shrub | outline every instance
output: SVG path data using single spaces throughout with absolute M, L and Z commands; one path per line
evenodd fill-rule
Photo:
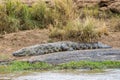
M 50 36 L 52 35 L 52 38 L 54 38 L 58 37 L 63 40 L 71 40 L 83 42 L 92 42 L 97 40 L 100 36 L 105 34 L 106 32 L 107 34 L 107 30 L 105 31 L 103 29 L 103 25 L 101 25 L 102 27 L 101 28 L 97 26 L 99 22 L 98 22 L 94 19 L 90 17 L 86 18 L 85 20 L 81 21 L 79 19 L 73 20 L 67 23 L 68 24 L 64 27 L 63 28 L 62 30 L 58 28 L 55 28 L 55 31 L 53 28 L 53 32 L 52 30 Z M 99 32 L 101 31 L 99 29 L 103 30 L 104 31 Z M 59 36 L 57 35 L 56 37 L 56 34 L 59 34 Z
M 52 0 L 52 7 L 47 4 L 44 0 L 40 0 L 34 4 L 30 7 L 29 7 L 25 4 L 22 3 L 18 0 L 6 0 L 5 4 L 1 4 L 0 7 L 0 33 L 13 32 L 20 30 L 25 30 L 37 28 L 48 28 L 50 24 L 51 25 L 56 28 L 51 31 L 51 37 L 57 37 L 57 36 L 61 37 L 62 40 L 64 38 L 69 39 L 79 37 L 77 40 L 84 41 L 90 41 L 97 37 L 98 36 L 105 34 L 103 33 L 107 34 L 107 30 L 106 26 L 102 25 L 102 28 L 100 25 L 104 23 L 102 23 L 102 20 L 99 19 L 100 12 L 98 7 L 90 7 L 92 8 L 86 7 L 81 10 L 78 10 L 76 6 L 73 1 L 74 0 Z M 119 30 L 119 22 L 116 22 L 114 26 L 117 26 L 113 29 Z M 95 23 L 95 20 L 90 20 L 90 18 L 85 18 L 89 16 L 92 17 L 97 20 Z M 99 29 L 97 28 L 96 27 L 96 26 L 100 28 Z M 83 17 L 82 19 L 79 17 Z M 103 16 L 106 16 L 106 12 L 105 15 Z M 95 33 L 97 32 L 98 34 Z M 100 23 L 101 21 L 101 24 Z M 99 23 L 99 26 L 98 24 Z
M 7 0 L 6 3 L 2 4 L 0 7 L 0 20 L 1 18 L 0 23 L 0 33 L 4 33 L 5 32 L 9 33 L 10 32 L 16 32 L 14 31 L 22 30 L 33 29 L 34 26 L 32 24 L 30 12 L 29 7 L 24 4 L 23 4 L 20 2 L 16 0 Z
M 92 19 L 91 21 L 89 17 L 89 20 L 87 17 L 83 23 L 78 20 L 76 22 L 76 20 L 72 22 L 72 24 L 71 25 L 73 24 L 74 25 L 70 27 L 72 28 L 69 27 L 71 26 L 67 25 L 66 30 L 65 28 L 66 36 L 67 37 L 70 39 L 74 39 L 78 41 L 87 42 L 91 42 L 92 40 L 96 40 L 97 36 L 97 34 L 95 30 L 95 25 L 93 21 L 92 23 Z M 69 28 L 68 30 L 67 28 L 68 26 Z
M 32 20 L 34 21 L 34 24 L 40 28 L 45 28 L 50 24 L 54 24 L 54 20 L 55 16 L 54 14 L 54 10 L 53 10 L 49 7 L 47 5 L 44 1 L 41 1 L 37 3 L 32 6 L 31 12 L 32 16 Z
M 5 13 L 0 11 L 0 33 L 3 33 L 1 34 L 8 32 L 13 32 L 18 30 L 18 25 L 19 27 L 18 23 L 19 25 L 19 20 L 15 18 L 7 16 L 8 15 L 4 14 Z
M 15 14 L 15 16 L 18 20 L 19 18 L 20 24 L 20 25 L 19 29 L 22 30 L 26 30 L 35 28 L 35 25 L 34 27 L 33 23 L 31 19 L 30 8 L 28 6 L 21 3 L 20 4 L 16 9 Z
M 57 27 L 61 27 L 65 25 L 66 25 L 69 20 L 73 20 L 77 18 L 78 17 L 77 13 L 77 9 L 73 1 L 74 0 L 53 0 L 55 4 L 54 8 L 56 12 L 57 16 L 56 18 L 57 18 L 56 22 L 57 21 L 56 25 Z
M 49 37 L 51 38 L 55 38 L 58 39 L 63 40 L 64 32 L 65 34 L 64 30 L 62 30 L 57 28 L 53 28 L 50 33 Z
M 87 6 L 83 8 L 80 10 L 80 17 L 85 17 L 89 16 L 98 18 L 99 16 L 99 11 L 100 13 L 98 6 L 94 7 L 87 7 Z
M 4 26 L 4 28 L 1 28 L 1 31 L 10 32 L 12 32 L 20 30 L 24 30 L 38 28 L 45 28 L 50 24 L 54 26 L 55 27 L 59 27 L 63 28 L 63 26 L 67 26 L 71 23 L 74 23 L 71 21 L 73 21 L 80 16 L 78 15 L 77 10 L 77 9 L 73 1 L 71 0 L 53 0 L 54 2 L 54 6 L 52 8 L 48 6 L 45 2 L 45 1 L 40 0 L 40 1 L 33 5 L 31 8 L 17 0 L 9 0 L 1 7 L 0 12 L 1 12 L 1 16 L 5 17 L 2 20 L 2 17 L 0 22 L 2 27 Z M 96 8 L 93 12 L 93 13 L 97 14 L 97 11 Z M 61 34 L 61 31 L 60 32 Z
M 97 28 L 96 30 L 98 34 L 99 38 L 100 37 L 103 35 L 109 35 L 109 31 L 107 26 L 105 26 L 107 25 L 103 23 L 102 26 Z
M 117 15 L 113 13 L 109 10 L 102 10 L 99 6 L 95 5 L 97 6 L 92 6 L 90 7 L 86 6 L 80 9 L 79 10 L 80 17 L 81 19 L 89 16 L 92 17 L 99 19 L 110 19 L 112 17 L 118 16 Z

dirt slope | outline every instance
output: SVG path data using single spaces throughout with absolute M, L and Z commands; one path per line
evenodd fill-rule
M 36 30 L 22 31 L 14 33 L 4 35 L 0 37 L 0 61 L 2 59 L 6 59 L 10 57 L 11 58 L 13 58 L 11 53 L 17 50 L 27 46 L 31 46 L 36 44 L 45 43 L 48 41 L 49 37 L 48 36 L 48 32 L 49 34 L 48 30 L 44 29 L 45 30 Z
M 109 45 L 110 45 L 115 48 L 120 48 L 120 32 L 113 32 L 111 33 L 107 36 L 105 36 L 101 37 L 100 41 Z
M 13 58 L 11 53 L 24 47 L 33 45 L 41 43 L 47 43 L 48 40 L 49 42 L 49 36 L 48 38 L 49 31 L 45 29 L 43 30 L 36 30 L 22 31 L 14 33 L 4 35 L 0 37 L 0 60 L 4 59 Z M 120 32 L 113 32 L 115 33 L 111 33 L 107 36 L 103 36 L 99 41 L 100 41 L 107 44 L 112 46 L 116 48 L 120 48 Z

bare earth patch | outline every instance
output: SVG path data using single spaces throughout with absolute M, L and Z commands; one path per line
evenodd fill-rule
M 22 31 L 19 32 L 8 34 L 1 36 L 0 37 L 0 60 L 13 59 L 15 59 L 12 55 L 11 53 L 24 47 L 31 46 L 36 44 L 47 43 L 49 40 L 49 35 L 48 37 L 49 33 L 49 30 L 45 29 L 39 30 L 38 29 L 34 30 Z M 108 36 L 104 36 L 98 41 L 100 41 L 115 48 L 120 48 L 120 32 L 114 32 L 112 34 L 111 32 Z
M 120 32 L 112 32 L 107 36 L 105 36 L 101 37 L 100 41 L 115 48 L 120 48 Z
M 5 58 L 3 59 L 11 58 L 9 59 L 13 58 L 11 53 L 15 51 L 24 47 L 31 46 L 36 44 L 45 43 L 49 40 L 48 34 L 49 34 L 48 30 L 44 29 L 45 30 L 34 30 L 22 31 L 14 33 L 4 35 L 0 37 L 0 61 L 4 56 Z

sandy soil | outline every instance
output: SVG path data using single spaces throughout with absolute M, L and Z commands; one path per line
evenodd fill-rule
M 100 41 L 115 48 L 120 48 L 120 32 L 112 32 L 107 36 L 105 36 L 101 37 Z
M 12 33 L 1 36 L 0 37 L 0 60 L 13 59 L 14 59 L 14 58 L 11 53 L 24 47 L 25 47 L 37 44 L 46 43 L 50 40 L 48 36 L 49 32 L 50 31 L 45 29 L 41 30 L 37 30 L 36 28 L 36 30 L 20 31 L 21 32 Z M 120 32 L 113 32 L 115 33 L 111 33 L 107 36 L 103 36 L 99 41 L 100 41 L 106 44 L 110 45 L 115 48 L 120 48 Z
M 49 31 L 45 29 L 43 30 L 34 30 L 22 31 L 14 33 L 7 34 L 2 36 L 0 36 L 0 60 L 6 59 L 10 58 L 9 59 L 13 58 L 11 53 L 24 47 L 25 47 L 37 44 L 45 43 L 49 40 L 48 33 L 49 35 Z

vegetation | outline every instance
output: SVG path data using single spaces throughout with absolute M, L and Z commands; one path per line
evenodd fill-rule
M 7 55 L 3 53 L 0 53 L 0 60 L 2 61 L 6 61 L 10 59 L 10 55 L 8 53 Z
M 59 65 L 59 68 L 62 69 L 77 69 L 82 68 L 85 69 L 83 68 L 90 69 L 100 69 L 113 68 L 120 68 L 120 62 L 118 61 L 103 61 L 99 62 L 85 61 L 81 61 L 77 62 L 71 62 Z
M 74 0 L 53 0 L 50 4 L 46 3 L 42 0 L 39 1 L 34 4 L 30 7 L 25 4 L 24 4 L 18 0 L 7 0 L 5 3 L 0 5 L 0 33 L 4 34 L 21 30 L 27 30 L 37 28 L 49 28 L 51 32 L 50 33 L 50 37 L 54 39 L 55 38 L 57 38 L 61 40 L 68 40 L 66 39 L 72 40 L 74 37 L 74 40 L 79 41 L 87 42 L 96 40 L 101 36 L 108 33 L 109 32 L 107 28 L 108 27 L 116 29 L 113 31 L 119 31 L 119 19 L 120 21 L 119 15 L 114 14 L 109 11 L 105 12 L 106 11 L 99 11 L 99 7 L 98 6 L 94 7 L 85 7 L 79 10 L 73 1 Z M 108 17 L 112 23 L 112 24 L 108 21 Z M 108 24 L 109 24 L 109 26 L 105 26 Z M 117 17 L 119 18 L 116 18 Z M 113 21 L 114 20 L 116 21 Z M 107 23 L 108 22 L 110 23 Z
M 61 64 L 57 65 L 53 65 L 42 62 L 38 62 L 32 63 L 19 61 L 15 61 L 7 65 L 0 65 L 0 73 L 9 72 L 17 71 L 30 70 L 42 70 L 57 69 L 91 69 L 91 70 L 95 69 L 99 69 L 114 68 L 120 68 L 120 62 L 118 61 L 104 61 L 98 62 L 86 61 L 72 62 Z
M 70 5 L 67 5 L 67 0 L 66 0 L 63 2 L 60 0 L 57 1 L 55 0 L 55 3 L 54 8 L 51 7 L 43 1 L 41 0 L 38 2 L 32 5 L 32 7 L 30 7 L 25 4 L 24 4 L 18 0 L 7 0 L 6 3 L 2 4 L 1 3 L 0 10 L 0 20 L 1 18 L 0 25 L 0 33 L 7 33 L 14 32 L 20 30 L 25 30 L 37 28 L 45 28 L 50 24 L 52 24 L 54 26 L 58 26 L 62 25 L 61 26 L 66 23 L 68 19 L 71 19 L 73 14 L 70 13 L 73 12 L 74 9 L 72 8 L 73 4 L 72 6 L 72 0 L 70 0 L 68 1 Z
M 114 14 L 109 11 L 108 12 L 102 11 L 100 11 L 98 6 L 96 7 L 85 7 L 79 10 L 72 0 L 53 0 L 53 3 L 49 4 L 46 3 L 42 0 L 38 0 L 40 1 L 34 4 L 30 7 L 28 5 L 24 4 L 18 0 L 5 0 L 7 1 L 3 4 L 0 3 L 0 35 L 3 34 L 14 32 L 21 30 L 28 30 L 38 28 L 40 29 L 47 28 L 50 30 L 50 38 L 52 38 L 50 42 L 55 39 L 62 40 L 70 40 L 84 42 L 91 42 L 95 41 L 100 37 L 103 35 L 108 35 L 109 33 L 109 31 L 120 31 L 120 15 L 118 14 Z M 93 62 L 89 61 L 71 62 L 67 63 L 58 65 L 51 65 L 46 63 L 40 62 L 32 63 L 16 61 L 6 65 L 0 65 L 0 73 L 3 72 L 9 72 L 25 70 L 36 70 L 41 69 L 39 70 L 46 69 L 75 69 L 82 68 L 97 69 L 116 68 L 120 68 L 120 62 L 118 61 L 113 61 Z M 8 58 L 9 57 L 3 54 L 0 58 L 3 60 L 7 60 Z
M 0 72 L 4 73 L 5 72 L 10 72 L 17 71 L 30 70 L 41 69 L 39 70 L 46 69 L 50 69 L 51 65 L 50 65 L 46 63 L 41 62 L 32 64 L 32 63 L 25 62 L 19 61 L 15 61 L 7 65 L 0 65 Z
M 112 27 L 110 27 L 113 31 L 117 32 L 120 31 L 120 17 L 118 15 L 117 17 L 113 17 L 110 21 L 111 24 L 109 25 Z
M 29 10 L 28 6 L 25 5 L 20 2 L 12 0 L 8 0 L 6 3 L 1 5 L 0 8 L 0 20 L 1 18 L 0 25 L 0 31 L 1 33 L 5 33 L 14 32 L 19 30 L 30 29 L 31 25 L 30 26 L 30 22 L 29 18 L 30 20 Z
M 51 30 L 51 32 L 50 37 L 52 38 L 56 38 L 62 40 L 71 40 L 83 42 L 90 42 L 95 41 L 102 35 L 108 35 L 108 31 L 106 25 L 104 24 L 100 25 L 101 23 L 102 22 L 97 22 L 99 21 L 95 19 L 90 17 L 86 17 L 85 20 L 81 21 L 77 19 L 75 20 L 73 20 L 67 23 L 67 25 L 61 29 L 57 28 L 56 27 Z

